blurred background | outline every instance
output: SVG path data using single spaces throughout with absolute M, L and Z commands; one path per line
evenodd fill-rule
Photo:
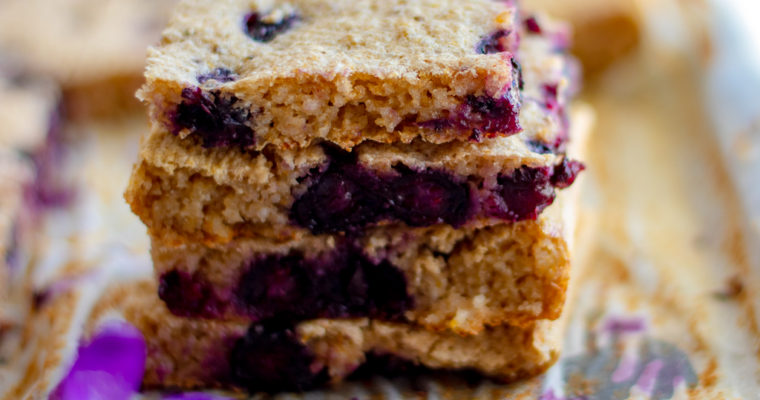
M 541 12 L 570 22 L 575 32 L 572 50 L 584 67 L 584 87 L 578 100 L 594 108 L 594 132 L 587 159 L 587 184 L 583 222 L 599 227 L 589 244 L 590 262 L 584 269 L 583 284 L 573 305 L 573 322 L 564 359 L 542 384 L 558 394 L 571 392 L 567 370 L 570 366 L 586 376 L 595 374 L 585 357 L 596 350 L 581 338 L 611 315 L 644 316 L 650 323 L 646 336 L 678 345 L 695 374 L 687 383 L 690 390 L 710 398 L 729 392 L 745 398 L 757 398 L 760 346 L 758 323 L 760 316 L 760 98 L 760 27 L 755 20 L 760 13 L 760 3 L 753 0 L 522 0 L 526 13 Z M 145 112 L 133 95 L 140 85 L 146 46 L 157 42 L 175 0 L 0 0 L 0 74 L 14 86 L 43 81 L 47 98 L 53 97 L 59 119 L 52 122 L 60 133 L 62 160 L 51 179 L 62 193 L 42 193 L 48 207 L 35 232 L 33 286 L 47 286 L 60 276 L 116 264 L 151 271 L 145 229 L 131 213 L 122 198 L 140 136 L 147 128 Z M 0 97 L 0 146 L 17 146 L 24 131 L 50 118 L 50 112 L 23 114 L 15 97 Z M 25 318 L 7 311 L 0 318 Z M 590 390 L 603 391 L 604 381 Z

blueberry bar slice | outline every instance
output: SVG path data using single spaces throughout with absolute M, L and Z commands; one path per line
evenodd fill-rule
M 305 147 L 325 139 L 347 150 L 367 139 L 385 143 L 410 142 L 415 138 L 434 143 L 510 135 L 520 131 L 520 67 L 515 57 L 518 41 L 515 6 L 510 2 L 486 0 L 461 1 L 409 0 L 370 1 L 338 0 L 251 1 L 245 0 L 184 0 L 177 7 L 160 44 L 149 51 L 146 82 L 138 96 L 148 105 L 154 123 L 182 138 L 193 138 L 205 147 L 233 147 L 260 150 L 270 143 L 279 148 Z
M 298 323 L 274 322 L 255 324 L 187 319 L 172 315 L 155 296 L 155 284 L 149 281 L 110 286 L 93 308 L 76 351 L 69 353 L 69 367 L 53 392 L 53 398 L 76 398 L 65 396 L 104 386 L 97 384 L 112 381 L 114 386 L 122 385 L 124 391 L 141 387 L 148 389 L 200 389 L 217 388 L 258 392 L 302 391 L 327 386 L 360 373 L 390 373 L 389 365 L 403 365 L 450 371 L 469 370 L 503 381 L 509 381 L 537 374 L 549 367 L 559 355 L 559 342 L 563 321 L 541 322 L 522 328 L 505 326 L 488 330 L 474 336 L 432 331 L 410 324 L 377 321 L 365 318 L 345 320 L 315 320 Z M 397 360 L 379 369 L 377 360 Z
M 557 191 L 570 185 L 583 167 L 565 155 L 569 134 L 568 100 L 573 89 L 566 56 L 555 50 L 552 42 L 540 35 L 528 35 L 523 41 L 525 96 L 522 112 L 525 130 L 514 136 L 493 138 L 482 142 L 452 142 L 436 144 L 417 139 L 410 143 L 385 144 L 367 141 L 348 151 L 327 141 L 304 148 L 278 149 L 270 146 L 260 151 L 204 147 L 192 140 L 183 139 L 156 125 L 144 142 L 126 196 L 134 211 L 148 227 L 151 235 L 181 241 L 198 241 L 221 244 L 238 237 L 264 236 L 280 238 L 291 238 L 311 234 L 345 233 L 359 235 L 367 228 L 392 224 L 421 227 L 445 224 L 454 227 L 475 226 L 535 219 L 554 199 Z
M 396 321 L 407 321 L 436 330 L 447 329 L 464 334 L 478 333 L 490 326 L 505 324 L 523 325 L 537 319 L 555 319 L 559 317 L 564 300 L 570 266 L 568 251 L 557 204 L 538 220 L 476 228 L 455 228 L 443 226 L 425 228 L 383 227 L 370 230 L 362 238 L 322 235 L 287 241 L 267 239 L 243 239 L 212 247 L 196 243 L 176 245 L 152 238 L 152 255 L 159 285 L 158 295 L 173 313 L 185 317 L 259 322 L 274 318 L 283 318 L 291 320 L 368 317 Z

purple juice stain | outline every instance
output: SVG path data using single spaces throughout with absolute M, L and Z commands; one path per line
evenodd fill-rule
M 256 12 L 252 12 L 245 17 L 245 30 L 249 37 L 256 41 L 265 43 L 271 41 L 278 35 L 292 28 L 292 26 L 301 18 L 296 14 L 291 14 L 284 17 L 279 22 L 268 22 L 264 21 L 264 16 Z
M 126 400 L 130 398 L 139 390 L 145 369 L 146 353 L 146 344 L 140 331 L 128 323 L 121 321 L 110 321 L 101 326 L 92 338 L 88 341 L 80 343 L 75 361 L 70 370 L 50 396 L 51 400 L 67 400 L 96 399 Z
M 680 385 L 690 388 L 695 386 L 699 379 L 690 363 L 689 356 L 675 345 L 654 338 L 646 334 L 646 322 L 639 317 L 615 316 L 604 321 L 601 329 L 588 329 L 587 334 L 587 348 L 582 354 L 562 359 L 556 366 L 565 397 L 556 396 L 553 389 L 548 389 L 541 398 L 547 400 L 574 399 L 578 398 L 591 399 L 607 399 L 628 398 L 634 393 L 645 393 L 646 397 L 655 400 L 672 399 Z M 590 382 L 581 389 L 574 382 L 580 381 Z M 610 340 L 599 340 L 598 335 L 610 335 Z
M 327 368 L 316 364 L 314 354 L 300 342 L 293 326 L 287 322 L 277 321 L 271 321 L 264 324 L 255 324 L 250 327 L 244 337 L 239 339 L 231 350 L 229 357 L 229 362 L 232 371 L 231 376 L 233 383 L 252 392 L 267 392 L 292 391 L 299 392 L 328 384 L 329 376 Z
M 182 90 L 182 101 L 177 107 L 171 118 L 174 125 L 172 131 L 177 135 L 181 129 L 188 129 L 200 138 L 205 148 L 220 147 L 239 147 L 245 149 L 255 144 L 254 130 L 247 125 L 251 115 L 250 111 L 245 108 L 238 106 L 239 99 L 233 95 L 227 95 L 217 90 L 207 92 L 197 87 L 189 87 Z

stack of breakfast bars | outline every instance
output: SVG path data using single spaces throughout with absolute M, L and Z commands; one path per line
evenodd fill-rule
M 566 54 L 567 29 L 549 19 L 520 15 L 513 2 L 485 0 L 268 0 L 185 0 L 178 5 L 160 44 L 149 51 L 145 85 L 138 95 L 148 106 L 151 122 L 125 197 L 149 230 L 156 280 L 150 297 L 125 314 L 144 334 L 148 349 L 144 387 L 230 387 L 258 391 L 303 390 L 342 380 L 368 361 L 399 360 L 433 369 L 474 370 L 495 378 L 509 380 L 543 371 L 557 358 L 561 315 L 570 271 L 567 237 L 563 233 L 561 191 L 571 185 L 584 166 L 566 155 L 570 133 L 568 103 L 578 84 L 578 70 Z

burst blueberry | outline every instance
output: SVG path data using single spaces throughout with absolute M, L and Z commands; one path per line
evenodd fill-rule
M 175 134 L 184 128 L 199 136 L 204 147 L 208 148 L 215 147 L 238 147 L 245 148 L 251 146 L 255 143 L 253 130 L 246 124 L 250 118 L 250 113 L 246 108 L 237 106 L 238 101 L 237 97 L 224 95 L 218 91 L 205 92 L 200 87 L 182 89 L 182 101 L 177 108 L 173 121 L 175 126 L 173 130 Z

